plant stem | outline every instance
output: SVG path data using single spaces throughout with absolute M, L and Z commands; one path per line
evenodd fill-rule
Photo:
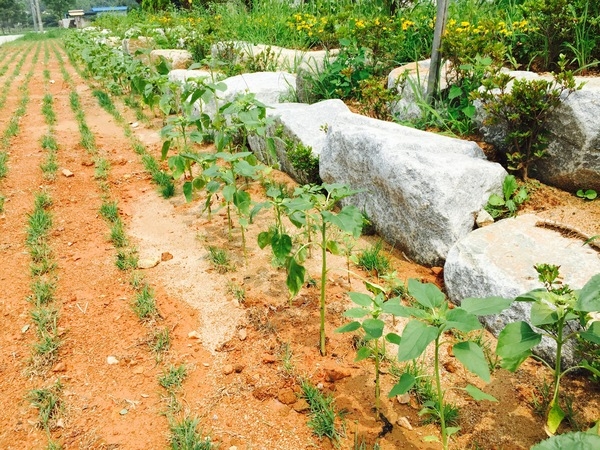
M 379 339 L 375 339 L 375 377 L 376 375 L 375 384 L 375 389 L 376 411 L 376 419 L 379 419 L 380 411 L 380 369 L 379 371 L 380 364 L 379 341 Z
M 322 235 L 321 247 L 322 251 L 322 262 L 320 294 L 320 352 L 322 356 L 326 356 L 325 337 L 325 291 L 327 270 L 326 261 L 326 243 L 327 245 L 326 236 L 326 222 L 322 219 L 321 233 Z
M 564 316 L 558 321 L 557 328 L 557 335 L 556 340 L 557 346 L 556 355 L 556 359 L 554 371 L 554 393 L 551 405 L 557 404 L 558 400 L 559 389 L 561 374 L 561 360 L 562 346 L 564 341 L 563 338 Z
M 435 341 L 435 347 L 434 368 L 436 380 L 436 386 L 438 397 L 438 403 L 439 413 L 441 428 L 441 433 L 443 449 L 446 450 L 448 449 L 448 439 L 446 431 L 445 414 L 445 410 L 443 402 L 444 401 L 442 388 L 441 383 L 439 365 L 439 352 L 440 344 L 439 339 L 440 337 L 438 336 Z

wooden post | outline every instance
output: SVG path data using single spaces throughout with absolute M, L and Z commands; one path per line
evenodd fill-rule
M 33 0 L 35 4 L 37 14 L 38 22 L 38 28 L 39 26 L 38 32 L 43 32 L 43 26 L 40 9 L 39 0 Z
M 32 16 L 33 23 L 34 29 L 36 32 L 39 30 L 37 19 L 37 14 L 33 0 L 29 0 L 29 4 Z
M 445 28 L 447 17 L 449 0 L 437 0 L 437 8 L 433 42 L 429 73 L 428 78 L 426 97 L 428 103 L 432 104 L 439 90 L 439 85 L 441 64 L 440 51 L 443 33 Z

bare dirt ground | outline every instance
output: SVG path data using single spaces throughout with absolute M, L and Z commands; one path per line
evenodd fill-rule
M 383 401 L 383 412 L 394 425 L 392 431 L 378 441 L 381 423 L 374 420 L 374 368 L 367 362 L 355 363 L 351 336 L 332 333 L 345 320 L 340 316 L 348 304 L 346 291 L 361 289 L 361 279 L 369 275 L 352 266 L 351 286 L 347 283 L 344 258 L 331 258 L 327 305 L 328 357 L 318 353 L 318 286 L 305 286 L 290 307 L 283 272 L 271 266 L 269 255 L 256 246 L 256 235 L 273 220 L 266 211 L 250 229 L 248 263 L 243 259 L 238 229 L 229 240 L 224 209 L 209 220 L 201 212 L 200 201 L 186 204 L 180 192 L 170 200 L 161 199 L 121 127 L 98 104 L 88 83 L 77 75 L 58 42 L 16 44 L 0 47 L 0 67 L 8 66 L 0 80 L 4 87 L 26 49 L 30 49 L 19 75 L 10 83 L 5 103 L 0 112 L 0 133 L 4 132 L 23 95 L 18 87 L 28 80 L 29 101 L 17 135 L 10 140 L 8 174 L 0 183 L 0 194 L 6 198 L 0 221 L 0 247 L 3 263 L 0 270 L 0 449 L 45 449 L 50 437 L 68 449 L 168 449 L 167 395 L 157 380 L 167 367 L 184 363 L 189 373 L 180 392 L 182 412 L 200 418 L 200 428 L 224 449 L 286 449 L 333 448 L 331 442 L 315 437 L 307 426 L 307 414 L 296 404 L 301 376 L 333 396 L 338 410 L 344 411 L 345 435 L 338 447 L 346 449 L 363 440 L 370 449 L 377 440 L 383 449 L 436 449 L 438 444 L 422 442 L 425 436 L 439 433 L 436 426 L 422 424 L 415 399 L 404 405 L 393 399 Z M 543 380 L 550 381 L 550 375 L 538 362 L 528 362 L 514 375 L 498 368 L 487 387 L 471 377 L 450 355 L 444 355 L 444 385 L 476 384 L 499 399 L 499 403 L 475 402 L 456 394 L 450 396 L 460 407 L 461 434 L 452 443 L 452 448 L 525 449 L 544 438 L 543 419 L 532 411 L 531 400 Z M 30 258 L 25 244 L 28 215 L 33 210 L 35 193 L 46 190 L 53 200 L 50 244 L 56 263 L 56 300 L 62 344 L 56 362 L 46 370 L 32 373 L 30 363 L 35 334 L 31 325 L 31 289 Z M 98 213 L 105 193 L 99 188 L 90 154 L 81 145 L 77 120 L 70 106 L 71 86 L 64 80 L 54 48 L 62 57 L 79 93 L 88 126 L 95 136 L 97 151 L 112 163 L 107 183 L 141 258 L 163 257 L 161 264 L 141 272 L 155 291 L 160 318 L 146 324 L 139 321 L 131 307 L 135 293 L 131 285 L 131 274 L 115 267 L 116 250 L 109 239 L 109 228 Z M 534 192 L 529 208 L 591 234 L 600 234 L 600 202 L 584 202 L 564 192 L 542 186 Z M 600 403 L 599 387 L 582 376 L 567 377 L 563 388 L 573 396 L 577 422 L 584 428 L 599 417 Z M 48 129 L 41 111 L 43 95 L 52 94 L 56 111 L 59 173 L 54 182 L 43 179 L 40 164 L 46 156 L 39 140 Z M 63 388 L 61 416 L 52 422 L 49 434 L 39 426 L 38 410 L 30 405 L 29 391 L 52 385 L 59 378 Z M 400 279 L 416 278 L 441 284 L 439 271 L 409 263 L 399 251 L 386 248 Z M 172 337 L 172 348 L 159 362 L 147 345 L 156 327 L 168 327 Z M 226 248 L 232 257 L 235 269 L 221 274 L 206 260 L 208 245 Z M 159 123 L 141 124 L 134 131 L 154 156 L 160 157 Z M 388 392 L 393 383 L 389 362 L 383 363 L 383 393 Z M 319 258 L 309 261 L 309 274 L 318 279 Z M 356 247 L 363 248 L 376 242 L 378 237 L 364 237 Z M 395 424 L 399 417 L 406 417 L 412 430 Z M 122 114 L 134 123 L 134 114 L 122 107 Z M 243 300 L 233 295 L 234 287 L 245 291 Z M 43 70 L 48 70 L 53 83 L 44 83 Z M 253 196 L 262 196 L 260 186 L 251 186 Z M 62 168 L 73 172 L 72 178 L 61 175 Z M 292 184 L 282 173 L 277 179 Z M 107 364 L 110 355 L 119 363 Z

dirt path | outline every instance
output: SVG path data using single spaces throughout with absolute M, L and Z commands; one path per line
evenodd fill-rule
M 332 330 L 345 322 L 341 315 L 347 304 L 346 291 L 361 288 L 357 275 L 347 284 L 344 258 L 332 258 L 329 273 L 327 321 L 329 357 L 318 354 L 318 287 L 306 285 L 290 307 L 282 271 L 272 267 L 269 255 L 256 246 L 256 235 L 273 220 L 266 212 L 249 231 L 249 264 L 244 264 L 238 229 L 229 240 L 224 210 L 208 221 L 197 201 L 186 205 L 180 193 L 171 200 L 160 198 L 125 132 L 135 114 L 116 103 L 126 120 L 125 128 L 99 105 L 92 88 L 72 67 L 58 41 L 0 47 L 0 87 L 9 86 L 0 115 L 0 133 L 7 129 L 24 93 L 16 88 L 26 83 L 29 99 L 17 135 L 9 139 L 8 175 L 0 181 L 0 194 L 7 199 L 0 217 L 1 290 L 0 295 L 0 449 L 46 448 L 50 439 L 62 444 L 64 449 L 168 449 L 169 417 L 198 417 L 200 429 L 226 449 L 290 449 L 332 448 L 331 444 L 312 435 L 306 414 L 296 404 L 300 376 L 335 397 L 338 408 L 346 411 L 346 434 L 340 448 L 354 448 L 355 434 L 372 448 L 382 425 L 373 416 L 373 372 L 369 363 L 354 363 L 353 336 L 334 334 Z M 498 404 L 475 404 L 459 396 L 462 432 L 454 448 L 527 448 L 544 437 L 543 422 L 528 406 L 534 389 L 547 374 L 533 362 L 514 375 L 498 370 L 487 390 L 502 401 Z M 48 238 L 56 268 L 50 273 L 56 284 L 54 305 L 59 311 L 58 327 L 62 344 L 51 367 L 31 371 L 32 347 L 36 339 L 32 318 L 30 258 L 26 244 L 28 216 L 40 191 L 51 196 L 52 225 Z M 420 425 L 419 406 L 385 399 L 382 408 L 392 422 L 405 416 L 414 429 L 397 426 L 380 442 L 382 449 L 435 449 L 436 445 L 423 443 L 423 436 L 438 433 L 434 425 Z M 117 251 L 110 239 L 110 227 L 98 212 L 105 201 L 116 201 L 130 240 L 138 249 L 140 258 L 161 258 L 157 267 L 141 271 L 121 271 L 114 265 Z M 62 386 L 62 409 L 46 432 L 39 424 L 38 410 L 30 405 L 29 391 L 52 386 L 59 379 Z M 574 393 L 580 421 L 587 425 L 600 406 L 597 386 L 575 378 L 565 385 Z M 155 293 L 159 317 L 142 322 L 131 309 L 137 292 L 131 278 L 143 276 Z M 186 364 L 188 375 L 177 394 L 181 407 L 175 411 L 158 379 L 168 367 Z M 40 165 L 48 155 L 39 142 L 51 130 L 58 142 L 58 170 L 55 180 L 45 179 Z M 434 282 L 436 274 L 429 269 L 408 263 L 398 252 L 390 252 L 393 266 L 401 280 L 414 277 Z M 153 156 L 161 153 L 156 131 L 160 125 L 152 122 L 131 128 Z M 222 274 L 206 259 L 208 245 L 227 249 L 236 269 Z M 170 330 L 171 349 L 158 360 L 149 345 L 156 330 Z M 82 146 L 81 122 L 72 107 L 74 96 L 80 100 L 85 124 L 93 134 L 94 146 Z M 43 97 L 50 93 L 58 123 L 50 129 L 42 112 Z M 447 384 L 463 384 L 469 375 L 450 366 L 443 375 Z M 111 163 L 107 178 L 98 177 L 96 166 L 100 158 Z M 383 393 L 394 384 L 386 362 L 383 377 Z M 309 262 L 309 272 L 316 279 L 320 262 L 316 257 Z M 377 237 L 361 238 L 358 249 L 373 244 Z M 10 81 L 22 57 L 24 62 L 14 80 Z M 251 186 L 253 195 L 261 196 L 261 186 Z M 292 183 L 282 174 L 276 175 L 281 182 Z M 362 278 L 368 275 L 353 268 Z

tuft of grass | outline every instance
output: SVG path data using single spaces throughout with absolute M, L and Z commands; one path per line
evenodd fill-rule
M 5 200 L 6 200 L 4 196 L 0 194 L 0 214 L 4 212 L 4 210 Z
M 46 388 L 31 390 L 28 394 L 28 398 L 32 406 L 38 409 L 39 423 L 40 427 L 48 431 L 52 428 L 53 424 L 59 417 L 62 411 L 62 405 L 61 396 L 63 388 L 59 378 L 54 384 Z
M 382 253 L 383 242 L 381 240 L 369 248 L 362 251 L 358 256 L 358 266 L 369 272 L 374 272 L 378 277 L 388 272 L 391 266 L 389 258 Z
M 100 208 L 100 214 L 103 218 L 109 222 L 113 223 L 117 221 L 119 217 L 118 205 L 116 201 L 108 202 L 110 201 L 104 201 Z
M 95 163 L 95 178 L 99 180 L 107 180 L 110 169 L 110 163 L 104 158 L 96 158 Z
M 233 266 L 231 264 L 229 256 L 225 250 L 214 246 L 208 246 L 208 252 L 207 259 L 212 263 L 216 270 L 220 273 L 225 273 L 233 270 Z
M 47 192 L 42 191 L 42 192 L 37 193 L 34 200 L 34 208 L 37 209 L 47 209 L 53 204 L 52 200 L 50 196 Z
M 160 385 L 168 391 L 172 393 L 181 388 L 183 382 L 187 376 L 187 367 L 182 363 L 179 367 L 172 365 L 160 376 L 158 380 Z
M 161 359 L 163 354 L 170 350 L 171 344 L 171 337 L 170 332 L 168 327 L 162 328 L 164 329 L 156 330 L 149 341 L 149 345 L 152 352 L 156 354 L 157 361 Z
M 209 437 L 203 437 L 201 432 L 198 432 L 197 428 L 200 420 L 197 418 L 184 417 L 181 421 L 171 423 L 170 428 L 170 448 L 173 450 L 212 450 L 217 448 Z
M 123 248 L 128 245 L 128 241 L 123 223 L 118 217 L 112 224 L 110 234 L 110 239 L 113 244 L 116 248 Z
M 321 391 L 306 380 L 302 380 L 301 384 L 302 394 L 306 400 L 310 407 L 308 427 L 312 429 L 313 433 L 320 438 L 327 437 L 335 444 L 339 442 L 340 438 L 344 436 L 344 431 L 343 424 L 340 423 L 343 418 L 341 414 L 336 411 L 333 397 L 329 395 L 324 395 Z
M 131 275 L 130 281 L 130 285 L 137 291 L 143 288 L 144 285 L 146 284 L 144 275 L 139 271 L 133 271 Z
M 145 284 L 140 291 L 136 294 L 133 306 L 133 310 L 138 317 L 143 320 L 148 320 L 153 318 L 157 316 L 158 314 L 154 292 L 151 287 L 147 284 Z
M 27 234 L 27 244 L 32 244 L 37 243 L 39 239 L 44 237 L 52 226 L 52 219 L 50 213 L 43 209 L 37 208 L 29 216 L 28 222 L 29 224 L 29 228 Z
M 56 284 L 52 281 L 47 281 L 39 278 L 34 280 L 31 286 L 32 294 L 29 298 L 30 302 L 37 307 L 39 307 L 47 305 L 53 301 L 53 297 L 56 289 Z
M 246 297 L 246 293 L 244 288 L 240 285 L 236 283 L 232 282 L 228 282 L 227 285 L 227 290 L 229 294 L 233 295 L 233 297 L 239 302 L 237 303 L 243 304 L 245 301 Z
M 128 248 L 117 250 L 116 265 L 119 269 L 124 271 L 133 269 L 137 268 L 138 258 L 136 251 Z
M 289 342 L 286 342 L 281 345 L 279 353 L 282 367 L 286 375 L 293 375 L 295 369 L 293 360 L 294 356 Z

